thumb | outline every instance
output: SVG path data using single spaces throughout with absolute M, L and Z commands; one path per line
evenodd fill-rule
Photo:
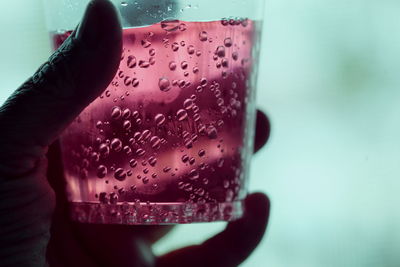
M 0 153 L 0 172 L 13 173 L 17 172 L 21 174 L 33 168 L 37 159 L 45 154 L 47 147 L 76 116 L 109 85 L 118 67 L 122 48 L 122 37 L 121 28 L 117 13 L 113 5 L 107 0 L 94 0 L 89 3 L 83 19 L 78 28 L 49 59 L 46 63 L 41 66 L 37 72 L 12 94 L 0 109 Z

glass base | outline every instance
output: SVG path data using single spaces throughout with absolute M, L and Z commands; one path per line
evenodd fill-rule
M 214 203 L 206 203 L 202 204 L 194 203 L 145 203 L 141 202 L 131 203 L 104 204 L 84 202 L 74 202 L 70 203 L 71 207 L 71 214 L 72 220 L 83 223 L 104 224 L 142 225 L 154 225 L 177 224 L 182 224 L 203 222 L 226 221 L 233 221 L 243 217 L 243 205 L 242 201 L 234 201 L 236 202 Z

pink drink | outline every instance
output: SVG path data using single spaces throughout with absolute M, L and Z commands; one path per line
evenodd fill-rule
M 100 97 L 88 106 L 64 133 L 61 140 L 69 198 L 72 206 L 72 218 L 80 222 L 136 224 L 182 223 L 236 219 L 242 215 L 242 201 L 246 194 L 247 164 L 252 151 L 253 119 L 253 107 L 247 104 L 251 98 L 250 80 L 254 29 L 254 22 L 247 20 L 224 20 L 209 22 L 193 22 L 169 21 L 142 28 L 128 28 L 123 31 L 124 48 L 119 69 L 113 81 Z M 69 33 L 54 36 L 55 45 L 59 46 Z

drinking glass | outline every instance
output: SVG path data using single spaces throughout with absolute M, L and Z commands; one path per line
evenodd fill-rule
M 119 68 L 113 80 L 103 93 L 84 110 L 63 133 L 60 139 L 68 197 L 70 203 L 72 219 L 78 222 L 108 224 L 168 224 L 235 220 L 243 215 L 243 201 L 246 196 L 255 125 L 255 95 L 264 0 L 138 0 L 114 1 L 123 25 L 123 49 Z M 67 38 L 78 23 L 89 1 L 77 0 L 45 0 L 48 27 L 55 50 Z

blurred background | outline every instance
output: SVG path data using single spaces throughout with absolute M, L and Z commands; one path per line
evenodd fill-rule
M 400 193 L 400 32 L 400 2 L 393 0 L 298 0 L 267 0 L 258 92 L 258 106 L 269 114 L 273 129 L 270 141 L 264 149 L 254 157 L 251 175 L 250 190 L 266 192 L 272 200 L 272 212 L 267 234 L 255 253 L 241 266 L 246 267 L 270 266 L 275 267 L 317 267 L 400 266 Z M 0 37 L 0 102 L 4 101 L 50 54 L 50 49 L 41 0 L 27 0 L 23 1 L 0 1 Z M 200 242 L 224 228 L 224 223 L 179 226 L 155 247 L 155 252 L 160 253 L 186 245 Z

